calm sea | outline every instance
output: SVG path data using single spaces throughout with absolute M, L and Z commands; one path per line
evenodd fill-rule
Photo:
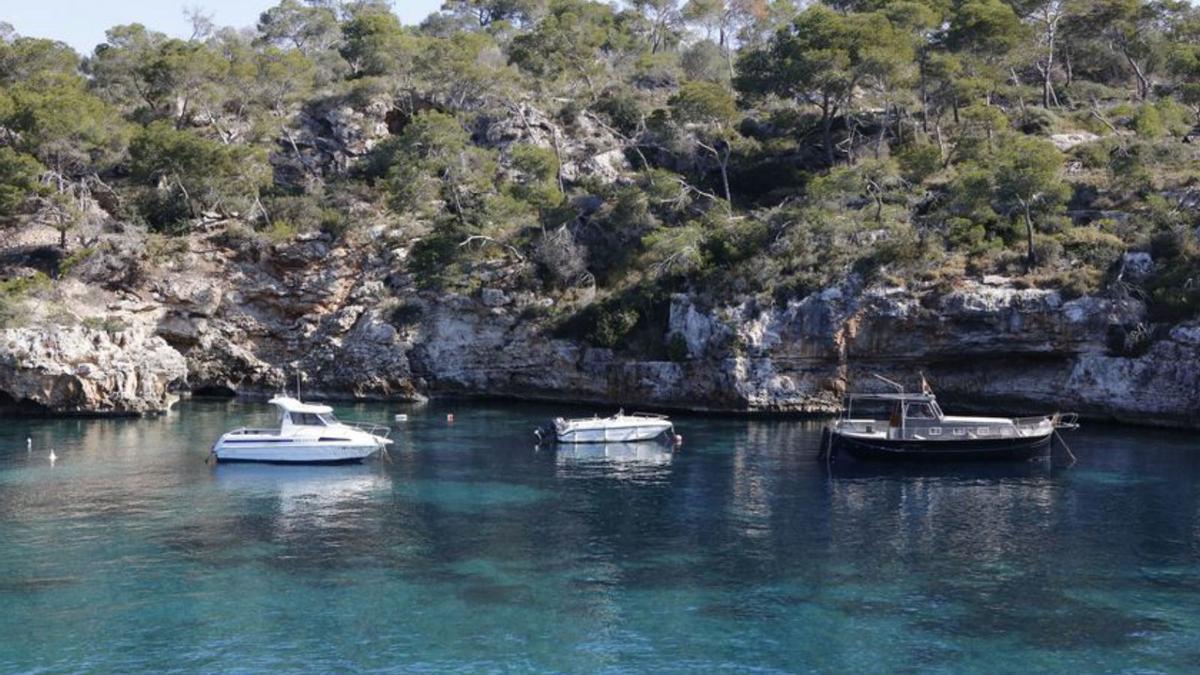
M 677 417 L 685 443 L 677 453 L 654 446 L 617 446 L 570 450 L 534 447 L 532 429 L 558 411 L 542 406 L 447 402 L 409 408 L 380 405 L 338 407 L 343 418 L 382 421 L 406 411 L 410 421 L 396 426 L 392 463 L 344 467 L 205 466 L 209 445 L 227 427 L 269 424 L 274 416 L 265 404 L 190 400 L 165 417 L 140 420 L 0 419 L 0 671 L 299 671 L 794 672 L 1131 672 L 1200 670 L 1200 434 L 1090 425 L 1067 436 L 1079 461 L 1068 467 L 1063 459 L 1004 466 L 877 467 L 815 461 L 821 426 L 817 421 Z

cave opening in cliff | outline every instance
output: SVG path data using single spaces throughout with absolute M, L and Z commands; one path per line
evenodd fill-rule
M 39 416 L 40 415 L 47 415 L 51 413 L 50 409 L 33 401 L 26 399 L 19 399 L 15 398 L 6 392 L 0 391 L 0 414 L 19 414 Z

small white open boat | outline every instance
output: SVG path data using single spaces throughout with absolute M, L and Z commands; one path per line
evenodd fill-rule
M 222 435 L 212 447 L 212 457 L 220 462 L 255 462 L 285 464 L 338 464 L 358 462 L 386 450 L 390 428 L 382 425 L 341 422 L 335 418 L 330 406 L 309 404 L 287 396 L 280 396 L 269 400 L 280 410 L 279 429 L 239 428 Z
M 638 413 L 626 414 L 621 411 L 613 416 L 571 419 L 557 418 L 552 423 L 554 437 L 561 443 L 619 443 L 652 440 L 669 433 L 673 437 L 673 424 L 666 416 L 647 413 Z M 543 433 L 539 428 L 535 433 L 541 438 Z

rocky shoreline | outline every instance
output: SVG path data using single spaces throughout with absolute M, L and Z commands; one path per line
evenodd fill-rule
M 84 285 L 60 287 L 59 294 L 92 297 L 92 327 L 30 327 L 0 331 L 0 389 L 7 403 L 53 414 L 130 415 L 166 411 L 180 393 L 264 396 L 278 391 L 302 371 L 306 395 L 316 398 L 414 400 L 429 396 L 478 396 L 737 413 L 830 414 L 837 410 L 840 395 L 876 372 L 913 383 L 923 371 L 949 408 L 998 408 L 1014 413 L 1071 410 L 1089 418 L 1168 427 L 1200 428 L 1200 323 L 1151 327 L 1143 303 L 1131 297 L 1064 298 L 1058 291 L 1017 288 L 1006 278 L 963 279 L 948 287 L 907 288 L 864 285 L 857 279 L 781 304 L 706 307 L 688 294 L 673 295 L 661 339 L 681 346 L 669 361 L 558 336 L 536 312 L 550 301 L 533 293 L 497 286 L 466 295 L 426 291 L 391 270 L 402 249 L 385 256 L 338 246 L 317 236 L 276 246 L 257 260 L 196 237 L 178 259 L 136 285 L 97 295 L 107 262 L 98 258 L 84 264 Z M 404 297 L 403 312 L 383 298 Z M 176 265 L 193 273 L 173 274 Z

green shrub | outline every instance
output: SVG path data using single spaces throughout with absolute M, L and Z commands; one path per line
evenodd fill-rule
M 327 208 L 319 210 L 319 226 L 322 231 L 330 235 L 333 239 L 338 240 L 342 239 L 346 234 L 352 230 L 353 221 L 345 214 L 337 209 Z
M 171 235 L 181 235 L 187 233 L 193 213 L 192 209 L 182 190 L 176 187 L 163 190 L 149 189 L 141 191 L 136 200 L 138 213 L 141 218 L 152 231 Z
M 1105 140 L 1098 140 L 1078 145 L 1071 149 L 1070 153 L 1084 168 L 1093 169 L 1101 169 L 1108 166 L 1111 156 L 1111 147 Z
M 279 244 L 289 241 L 295 238 L 298 232 L 298 229 L 295 224 L 288 220 L 274 220 L 263 232 L 264 236 L 272 243 Z
M 907 145 L 896 154 L 896 159 L 903 177 L 911 183 L 920 184 L 941 170 L 943 160 L 940 149 L 936 145 L 927 143 Z
M 1047 136 L 1053 133 L 1059 124 L 1058 117 L 1052 112 L 1042 107 L 1028 107 L 1017 121 L 1018 128 L 1024 133 L 1034 135 Z
M 1173 136 L 1182 137 L 1191 131 L 1195 117 L 1192 111 L 1186 106 L 1171 98 L 1162 98 L 1156 102 L 1154 106 L 1167 133 Z
M 588 337 L 589 341 L 594 345 L 611 349 L 615 347 L 631 332 L 638 322 L 639 314 L 635 309 L 609 308 L 603 308 L 598 312 L 594 326 Z
M 59 263 L 58 272 L 60 277 L 68 275 L 74 269 L 88 260 L 96 253 L 96 249 L 91 247 L 85 247 L 72 252 Z
M 49 288 L 51 282 L 47 276 L 36 271 L 33 275 L 0 281 L 0 328 L 6 328 L 15 327 L 23 324 L 27 314 L 24 308 L 25 301 L 30 295 Z
M 1079 227 L 1070 229 L 1061 236 L 1064 249 L 1067 255 L 1074 259 L 1094 268 L 1105 269 L 1125 252 L 1126 244 L 1119 238 L 1093 227 Z
M 608 122 L 612 127 L 625 134 L 630 135 L 636 132 L 642 121 L 644 113 L 638 98 L 628 91 L 623 89 L 609 89 L 602 94 L 593 106 L 593 110 L 607 118 Z
M 1145 103 L 1138 107 L 1133 119 L 1133 127 L 1139 137 L 1154 139 L 1159 138 L 1166 134 L 1167 129 L 1158 108 L 1154 104 Z

